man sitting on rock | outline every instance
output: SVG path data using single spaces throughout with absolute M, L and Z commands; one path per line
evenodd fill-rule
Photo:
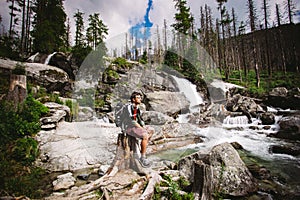
M 141 144 L 141 156 L 139 159 L 140 162 L 143 167 L 148 167 L 150 166 L 150 162 L 146 159 L 146 149 L 149 141 L 154 132 L 153 128 L 145 124 L 141 117 L 141 112 L 139 108 L 140 103 L 141 105 L 142 98 L 142 94 L 139 92 L 133 92 L 130 98 L 131 102 L 131 103 L 128 108 L 129 108 L 131 121 L 128 126 L 126 130 L 127 134 L 136 138 L 142 139 Z

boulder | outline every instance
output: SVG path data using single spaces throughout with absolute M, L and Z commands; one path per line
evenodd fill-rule
M 251 120 L 251 117 L 255 117 L 259 114 L 257 113 L 263 113 L 264 111 L 262 107 L 254 101 L 254 99 L 240 95 L 241 94 L 237 94 L 232 97 L 228 98 L 228 99 L 226 103 L 226 109 L 231 112 L 241 112 L 248 117 L 249 120 Z
M 174 119 L 171 117 L 160 112 L 154 111 L 145 111 L 147 112 L 143 112 L 142 115 L 143 120 L 148 124 L 161 125 L 162 125 L 168 122 L 172 122 Z
M 75 185 L 76 179 L 74 178 L 72 173 L 70 171 L 69 173 L 63 174 L 58 176 L 56 180 L 52 182 L 53 186 L 53 190 L 55 191 L 64 190 L 62 189 L 67 189 Z
M 299 156 L 300 154 L 300 147 L 296 144 L 294 145 L 290 144 L 288 145 L 274 145 L 270 146 L 270 150 L 272 153 L 285 154 L 286 154 L 294 156 Z
M 269 93 L 265 103 L 274 107 L 276 107 L 284 109 L 289 109 L 287 108 L 299 110 L 300 108 L 300 90 L 299 88 L 295 88 L 288 91 L 286 88 L 282 87 L 277 87 L 279 88 L 275 88 Z
M 60 52 L 55 52 L 53 53 L 48 55 L 48 54 L 41 53 L 37 53 L 31 56 L 27 59 L 27 62 L 32 63 L 39 63 L 54 66 L 65 71 L 72 80 L 75 80 L 75 76 L 74 71 L 76 68 L 71 65 L 71 63 L 68 58 L 64 53 Z
M 300 140 L 300 115 L 296 115 L 294 116 L 290 116 L 284 117 L 279 120 L 279 123 L 280 129 L 278 133 L 274 135 L 275 137 L 280 138 L 295 140 Z
M 183 93 L 177 92 L 160 91 L 158 92 L 146 93 L 147 102 L 150 108 L 148 109 L 166 114 L 170 116 L 173 116 L 179 113 L 184 113 L 188 111 L 189 107 L 189 102 Z
M 266 113 L 262 113 L 261 117 L 260 118 L 262 122 L 263 125 L 271 125 L 275 123 L 275 115 L 273 113 L 267 112 Z
M 53 55 L 50 60 L 49 59 L 48 65 L 54 66 L 63 70 L 67 73 L 70 79 L 75 80 L 75 77 L 74 70 L 77 68 L 73 67 L 72 68 L 71 62 L 68 60 L 67 56 L 63 53 L 59 52 L 54 54 Z
M 195 194 L 195 199 L 212 199 L 213 195 L 217 195 L 244 196 L 257 190 L 257 185 L 256 181 L 246 166 L 240 158 L 238 152 L 228 143 L 222 143 L 212 148 L 212 149 L 208 154 L 204 154 L 200 152 L 195 153 L 180 160 L 178 166 L 181 175 L 188 179 L 189 181 L 193 183 L 193 191 Z
M 271 96 L 286 97 L 288 94 L 288 90 L 284 87 L 279 87 L 275 88 L 270 92 L 269 93 L 270 97 Z
M 252 175 L 244 163 L 240 158 L 238 152 L 228 143 L 224 143 L 214 147 L 211 151 L 208 156 L 208 164 L 212 167 L 213 181 L 212 186 L 213 184 L 213 191 L 217 191 L 221 193 L 230 195 L 235 196 L 243 196 L 252 192 L 256 191 L 256 183 Z

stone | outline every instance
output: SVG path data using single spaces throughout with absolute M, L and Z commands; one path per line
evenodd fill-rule
M 208 157 L 209 162 L 207 163 L 211 166 L 213 178 L 212 181 L 212 191 L 214 191 L 229 195 L 236 196 L 243 196 L 250 193 L 256 191 L 256 182 L 254 178 L 244 163 L 239 156 L 238 152 L 228 143 L 223 143 L 214 147 L 213 147 Z
M 263 125 L 271 125 L 275 123 L 275 115 L 273 113 L 267 112 L 266 113 L 262 113 L 260 118 L 262 122 Z
M 199 151 L 180 160 L 178 164 L 178 170 L 180 171 L 180 175 L 184 177 L 188 180 L 193 184 L 193 191 L 198 199 L 212 199 L 212 194 L 220 194 L 234 196 L 243 196 L 256 191 L 257 189 L 257 182 L 239 156 L 236 150 L 228 143 L 223 143 L 213 147 L 211 151 L 207 154 Z
M 158 92 L 147 93 L 146 96 L 149 105 L 151 109 L 151 110 L 159 112 L 166 114 L 170 116 L 175 114 L 178 113 L 184 113 L 188 111 L 190 102 L 186 98 L 183 93 L 176 92 L 160 91 Z
M 273 89 L 271 90 L 273 91 L 269 92 L 270 97 L 271 96 L 275 96 L 286 97 L 288 94 L 288 90 L 284 87 L 278 87 Z
M 165 123 L 174 121 L 175 120 L 171 117 L 160 112 L 154 111 L 145 111 L 147 112 L 143 112 L 142 115 L 143 120 L 148 124 L 161 125 L 165 124 Z
M 270 145 L 270 150 L 272 153 L 285 154 L 291 155 L 294 156 L 299 156 L 300 154 L 300 147 L 297 145 L 289 145 L 285 146 L 281 145 L 272 145 L 271 147 Z
M 276 136 L 274 137 L 287 139 L 294 140 L 300 140 L 300 115 L 295 115 L 293 116 L 289 116 L 281 118 L 278 123 L 279 123 L 280 129 L 278 133 L 273 135 Z
M 67 189 L 75 185 L 76 179 L 74 178 L 72 173 L 70 171 L 69 173 L 63 174 L 58 176 L 56 180 L 52 182 L 53 186 L 53 190 L 56 191 L 60 190 Z

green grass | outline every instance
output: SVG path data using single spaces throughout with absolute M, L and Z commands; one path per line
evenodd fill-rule
M 298 73 L 293 73 L 289 72 L 285 73 L 281 72 L 273 72 L 271 77 L 270 78 L 267 72 L 268 71 L 261 71 L 260 74 L 260 85 L 259 89 L 256 85 L 256 75 L 254 70 L 250 70 L 247 74 L 247 76 L 246 77 L 242 71 L 241 75 L 242 73 L 242 83 L 240 80 L 240 75 L 239 71 L 232 71 L 229 78 L 228 82 L 246 87 L 248 92 L 251 94 L 260 96 L 276 87 L 286 87 L 287 89 L 291 89 L 296 87 L 300 87 L 300 74 Z

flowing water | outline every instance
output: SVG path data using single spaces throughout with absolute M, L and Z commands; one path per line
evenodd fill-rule
M 253 118 L 251 123 L 249 124 L 246 116 L 228 117 L 222 122 L 222 126 L 217 127 L 213 126 L 205 128 L 198 128 L 197 133 L 204 141 L 204 142 L 187 146 L 160 154 L 159 157 L 163 159 L 175 161 L 180 156 L 185 155 L 187 151 L 190 152 L 201 150 L 202 151 L 207 152 L 215 145 L 226 142 L 237 142 L 251 155 L 260 161 L 260 165 L 264 166 L 283 180 L 284 184 L 292 185 L 296 187 L 296 192 L 300 190 L 299 186 L 300 168 L 300 158 L 298 155 L 297 157 L 285 154 L 275 154 L 270 152 L 270 147 L 273 145 L 289 145 L 288 141 L 272 137 L 269 137 L 270 134 L 275 133 L 279 130 L 278 121 L 282 116 L 276 116 L 274 124 L 269 126 L 261 125 L 260 119 Z M 195 108 L 199 104 L 203 103 L 202 97 L 198 94 L 193 85 L 178 78 L 175 78 L 179 86 L 191 103 L 191 107 Z M 270 111 L 276 111 L 272 108 L 269 108 Z M 184 123 L 187 121 L 183 120 L 180 122 Z M 177 157 L 173 155 L 177 153 Z M 195 112 L 195 110 L 191 110 L 190 111 Z
M 45 60 L 44 64 L 48 65 L 50 61 L 50 60 L 52 57 L 53 56 L 58 52 L 55 52 L 47 56 L 46 60 Z

